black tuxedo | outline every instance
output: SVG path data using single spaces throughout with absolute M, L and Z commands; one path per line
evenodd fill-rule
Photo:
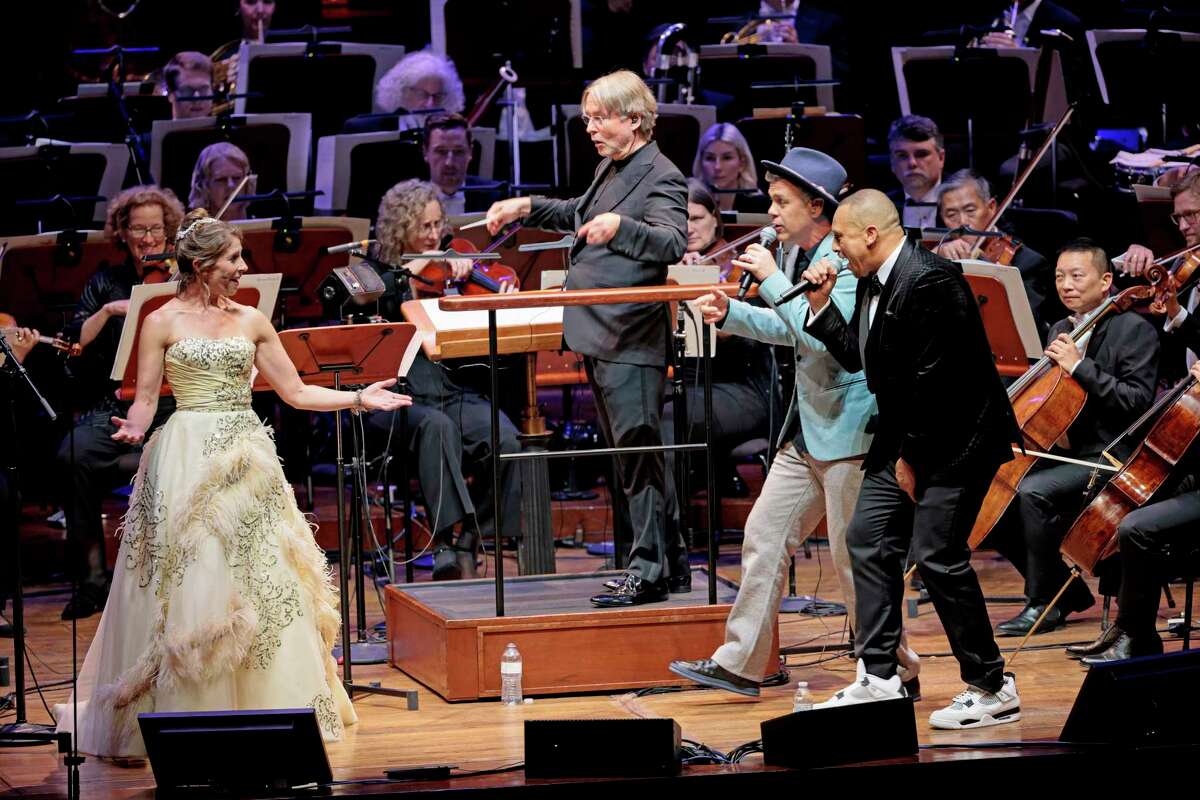
M 1088 394 L 1083 409 L 1067 431 L 1068 454 L 1087 460 L 1097 460 L 1101 452 L 1150 406 L 1154 396 L 1160 339 L 1150 322 L 1132 311 L 1108 316 L 1097 324 L 1072 376 Z M 1087 468 L 1042 459 L 1021 482 L 1013 504 L 988 542 L 1013 563 L 1025 578 L 1025 593 L 1032 606 L 1049 603 L 1070 574 L 1058 551 L 1063 537 L 1084 505 L 1091 474 Z M 1090 594 L 1082 583 L 1075 582 L 1063 599 L 1063 611 L 1080 610 L 1090 604 Z M 1075 327 L 1066 318 L 1052 327 L 1047 342 Z M 1117 457 L 1127 455 L 1136 439 L 1117 449 Z
M 572 233 L 601 213 L 614 212 L 622 218 L 616 234 L 609 243 L 592 245 L 576 235 L 566 282 L 567 289 L 609 288 L 665 285 L 668 265 L 679 261 L 686 248 L 687 187 L 680 172 L 651 141 L 622 161 L 602 160 L 588 189 L 581 197 L 563 200 L 535 198 L 525 225 Z M 663 303 L 566 306 L 563 313 L 564 338 L 569 348 L 584 355 L 601 430 L 612 447 L 659 446 L 671 320 Z M 622 493 L 613 492 L 615 531 L 634 529 L 628 569 L 653 584 L 688 568 L 685 544 L 674 522 L 677 511 L 662 452 L 619 455 L 616 460 Z
M 1003 684 L 1003 661 L 994 640 L 977 577 L 971 567 L 967 538 L 979 505 L 999 464 L 1011 458 L 1011 443 L 1020 439 L 1011 407 L 995 367 L 977 305 L 961 270 L 953 263 L 905 240 L 883 290 L 865 342 L 859 342 L 868 309 L 867 281 L 860 281 L 855 313 L 848 324 L 832 304 L 811 319 L 808 328 L 850 372 L 863 369 L 879 405 L 878 428 L 864 464 L 866 474 L 847 536 L 858 599 L 856 650 L 869 673 L 885 679 L 894 674 L 900 634 L 904 568 L 910 548 L 948 636 L 964 681 L 993 692 Z M 916 472 L 916 504 L 898 487 L 894 465 L 901 456 Z
M 950 482 L 965 472 L 990 474 L 1011 456 L 1011 443 L 1021 442 L 1010 403 L 998 376 L 976 302 L 958 265 L 906 240 L 884 290 L 865 346 L 866 365 L 861 362 L 858 333 L 867 283 L 860 280 L 855 314 L 848 325 L 834 307 L 814 318 L 808 331 L 826 343 L 836 358 L 850 371 L 865 369 L 869 387 L 876 396 L 880 411 L 877 428 L 864 468 L 878 469 L 902 455 L 924 483 Z

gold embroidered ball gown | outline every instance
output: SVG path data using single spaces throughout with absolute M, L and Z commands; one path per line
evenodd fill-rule
M 335 741 L 356 718 L 330 653 L 339 629 L 337 603 L 326 561 L 282 471 L 270 433 L 250 409 L 250 378 L 256 345 L 241 337 L 221 339 L 186 338 L 166 350 L 164 370 L 176 398 L 177 410 L 146 444 L 120 533 L 121 541 L 108 602 L 79 677 L 79 750 L 92 755 L 134 757 L 146 754 L 136 718 L 139 712 L 314 707 L 324 738 Z M 71 704 L 55 709 L 60 731 L 72 727 Z

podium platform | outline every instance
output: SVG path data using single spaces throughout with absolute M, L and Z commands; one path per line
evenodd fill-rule
M 510 641 L 516 644 L 523 658 L 523 693 L 527 696 L 614 691 L 656 686 L 678 686 L 681 680 L 666 669 L 671 660 L 708 658 L 724 640 L 724 627 L 738 588 L 733 582 L 717 576 L 718 604 L 708 605 L 709 572 L 693 568 L 691 593 L 670 595 L 667 601 L 622 609 L 596 609 L 588 601 L 615 572 L 505 578 L 506 617 L 494 617 L 494 584 L 491 579 L 390 585 L 386 588 L 387 623 L 390 634 L 390 663 L 451 702 L 500 697 L 500 655 Z M 776 633 L 770 663 L 777 659 L 779 637 Z

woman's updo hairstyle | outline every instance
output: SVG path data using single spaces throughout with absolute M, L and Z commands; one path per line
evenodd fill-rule
M 200 274 L 210 269 L 225 251 L 232 240 L 242 241 L 242 231 L 230 224 L 210 216 L 206 209 L 198 208 L 189 212 L 184 218 L 176 235 L 175 249 L 179 272 L 179 283 L 178 294 L 182 295 L 190 286 L 200 278 Z

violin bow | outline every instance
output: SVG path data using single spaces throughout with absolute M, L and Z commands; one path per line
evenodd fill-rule
M 1011 205 L 1038 164 L 1055 142 L 1058 135 L 1072 117 L 1075 109 L 1075 103 L 1068 107 L 1035 154 L 1031 162 L 1018 177 L 984 230 L 989 231 L 995 230 L 1000 218 Z M 981 237 L 976 243 L 970 254 L 970 258 L 974 259 L 978 258 L 983 248 L 984 241 Z
M 221 219 L 226 212 L 249 181 L 257 176 L 251 173 L 244 176 L 228 199 L 215 216 L 216 219 Z

